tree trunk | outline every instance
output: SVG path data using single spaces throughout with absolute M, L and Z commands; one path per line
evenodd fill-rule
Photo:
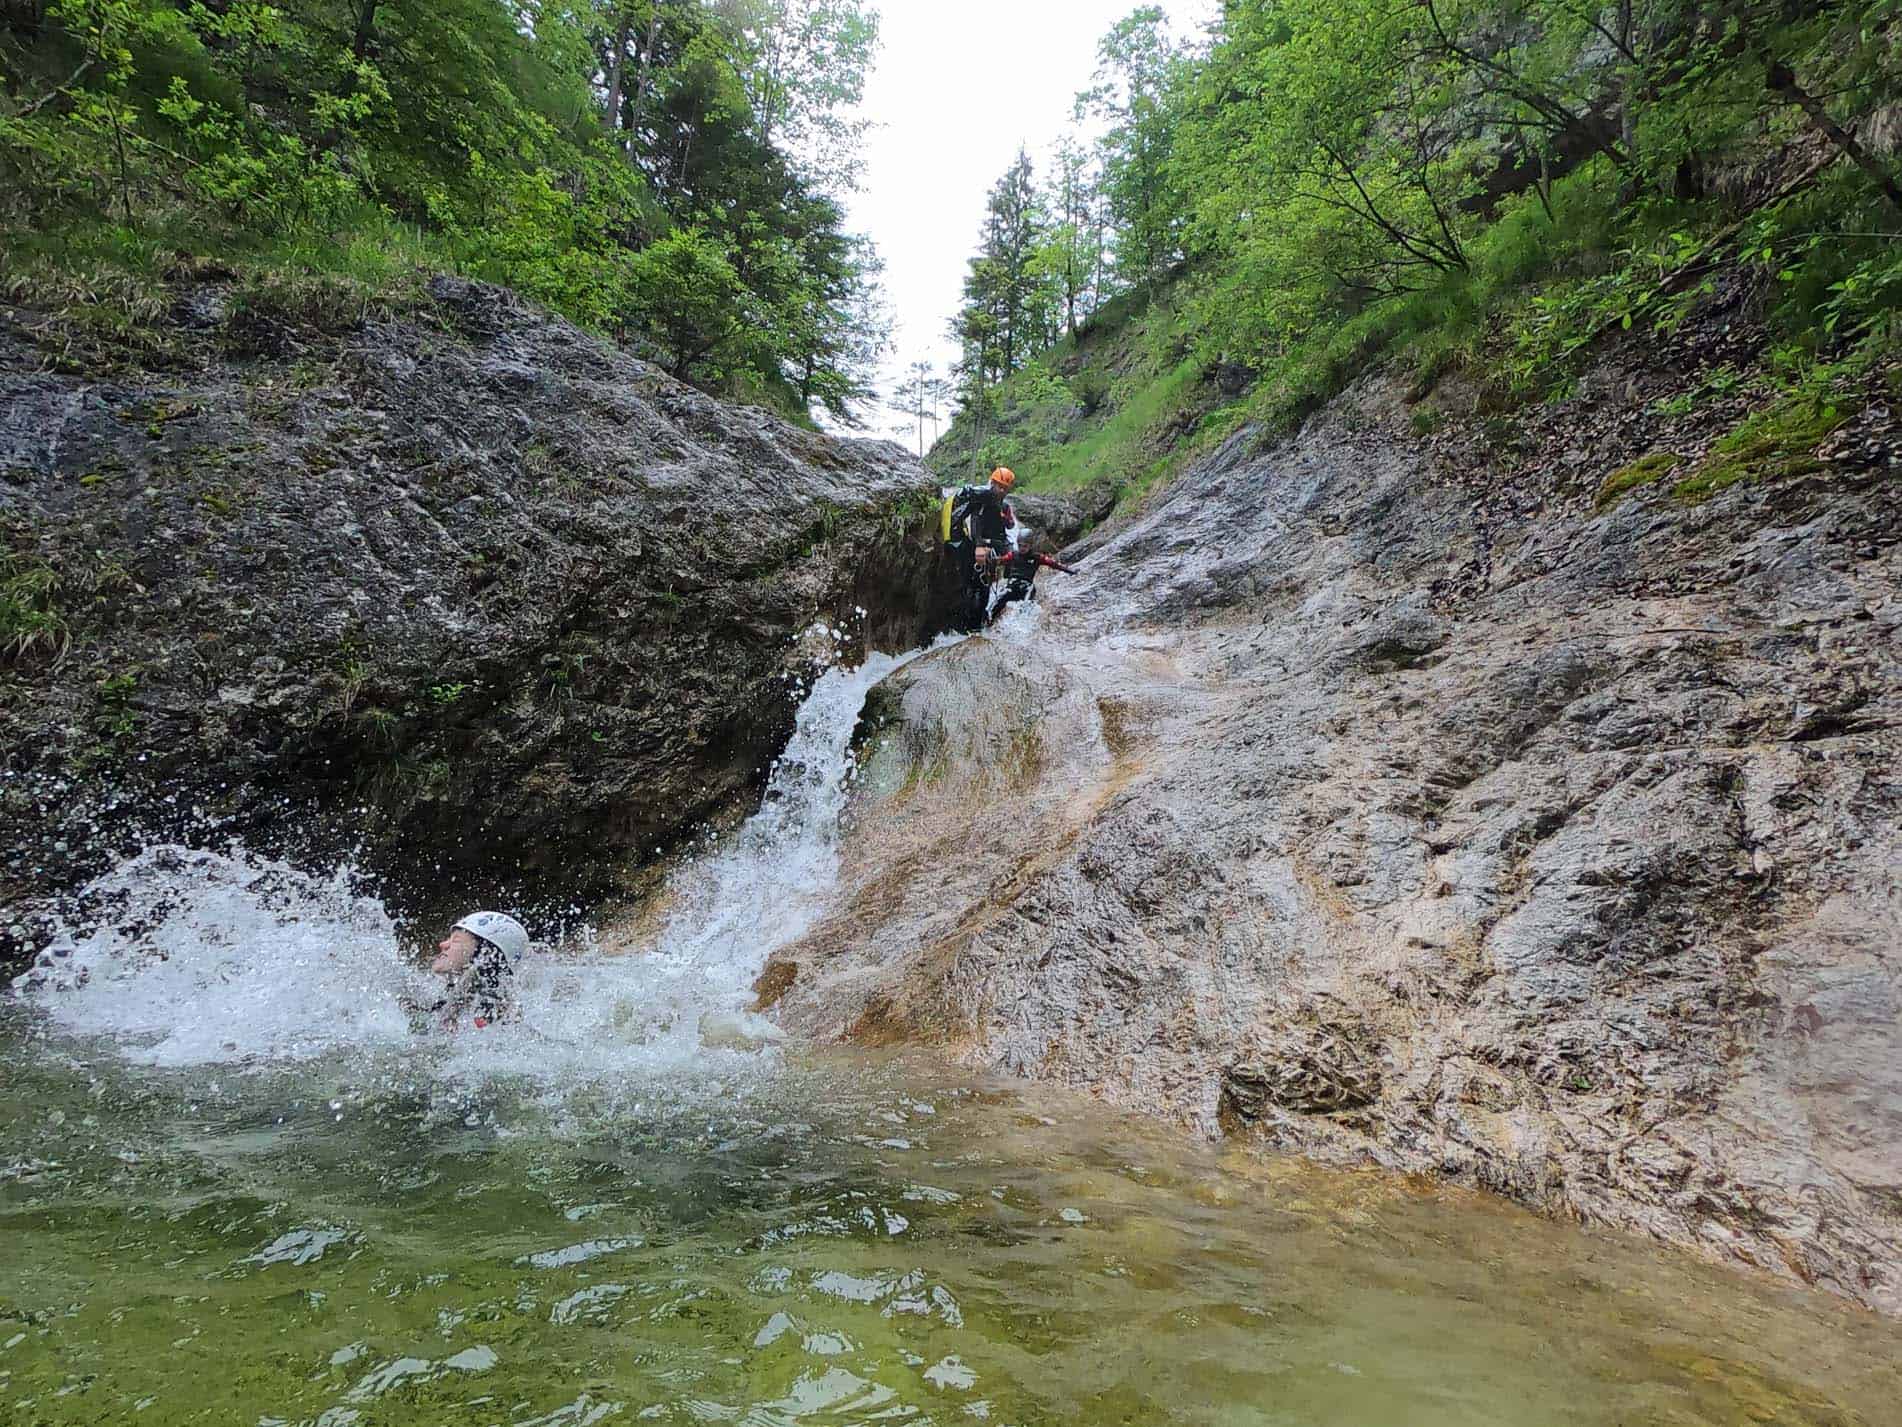
M 661 23 L 661 7 L 657 0 L 651 15 L 646 37 L 642 47 L 634 85 L 629 102 L 626 127 L 630 146 L 634 140 L 652 69 Z
M 776 107 L 781 50 L 784 37 L 775 26 L 764 64 L 758 120 L 760 128 L 759 136 L 762 147 L 770 148 L 778 116 Z
M 353 66 L 343 74 L 338 85 L 338 97 L 348 98 L 355 94 L 358 81 L 357 66 L 365 62 L 375 41 L 375 26 L 380 0 L 361 0 L 352 45 Z M 341 139 L 341 132 L 334 124 L 321 140 L 320 148 L 326 151 L 334 147 Z
M 1788 65 L 1765 55 L 1767 87 L 1780 98 L 1803 111 L 1814 127 L 1868 174 L 1893 207 L 1902 213 L 1902 187 L 1888 170 L 1866 150 L 1854 135 L 1836 122 L 1819 99 L 1802 88 Z
M 623 93 L 623 82 L 627 45 L 630 37 L 631 17 L 623 12 L 616 32 L 610 64 L 608 93 L 604 122 L 611 136 L 620 128 Z
M 359 64 L 367 58 L 375 37 L 375 23 L 380 0 L 362 0 L 352 46 L 352 55 Z

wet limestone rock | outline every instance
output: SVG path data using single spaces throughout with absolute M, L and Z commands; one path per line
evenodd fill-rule
M 1251 1143 L 1437 1176 L 1819 1285 L 1891 1313 L 1902 1307 L 1902 480 L 1878 469 L 1738 486 L 1697 503 L 1650 491 L 1598 512 L 1593 479 L 1542 497 L 1469 489 L 1430 462 L 1399 420 L 1370 424 L 1359 390 L 1287 443 L 1241 432 L 1134 523 L 1092 540 L 1082 575 L 1049 583 L 1034 632 L 972 639 L 905 669 L 881 771 L 846 847 L 840 914 L 782 952 L 798 976 L 777 988 L 781 1021 L 814 1035 L 937 1041 L 976 1064 L 1048 1078 Z
M 9 642 L 1 651 L 0 900 L 28 940 L 21 907 L 93 870 L 116 840 L 214 815 L 262 844 L 335 854 L 356 847 L 404 906 L 468 895 L 567 897 L 610 890 L 627 868 L 747 799 L 786 733 L 803 681 L 819 662 L 866 647 L 910 648 L 935 628 L 951 594 L 933 585 L 935 484 L 895 445 L 834 439 L 710 397 L 496 288 L 443 277 L 412 307 L 393 313 L 185 277 L 142 349 L 94 349 L 54 315 L 0 308 L 0 505 Z
M 1262 1121 L 1278 1111 L 1300 1114 L 1332 1114 L 1370 1105 L 1378 1101 L 1382 1077 L 1377 1045 L 1371 1043 L 1364 1028 L 1335 1022 L 1301 1019 L 1301 1033 L 1263 1047 L 1256 1056 L 1228 1066 L 1222 1073 L 1220 1109 L 1225 1116 L 1249 1123 Z

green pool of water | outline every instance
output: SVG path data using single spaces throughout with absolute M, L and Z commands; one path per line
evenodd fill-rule
M 1234 1155 L 1069 1098 L 894 1062 L 819 1060 L 743 1083 L 617 1087 L 610 1106 L 504 1086 L 458 1092 L 388 1066 L 329 1064 L 286 1073 L 157 1073 L 37 1042 L 0 1023 L 0 1421 L 9 1424 L 526 1424 L 662 1423 L 1323 1424 L 1394 1427 L 1560 1424 L 1885 1424 L 1902 1421 L 1902 1332 L 1835 1302 L 1538 1220 L 1484 1198 Z

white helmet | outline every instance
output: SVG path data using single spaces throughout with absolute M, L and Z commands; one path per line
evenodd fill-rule
M 454 929 L 467 931 L 472 935 L 497 947 L 507 958 L 511 964 L 519 962 L 528 950 L 529 940 L 526 930 L 517 920 L 506 914 L 490 911 L 482 911 L 468 915 L 454 924 Z

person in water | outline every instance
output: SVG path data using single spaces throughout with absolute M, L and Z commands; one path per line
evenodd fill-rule
M 458 1028 L 466 1014 L 478 1029 L 512 1017 L 516 1009 L 514 979 L 516 966 L 528 949 L 529 938 L 522 924 L 500 912 L 480 911 L 461 918 L 438 945 L 438 953 L 430 965 L 431 972 L 445 977 L 444 997 L 423 1009 L 444 1029 Z
M 1009 544 L 1009 527 L 1014 518 L 1009 509 L 1008 496 L 1015 483 L 1014 471 L 1000 466 L 994 470 L 985 485 L 964 487 L 952 499 L 949 546 L 959 563 L 963 592 L 962 628 L 971 633 L 983 628 L 988 610 L 991 579 Z

